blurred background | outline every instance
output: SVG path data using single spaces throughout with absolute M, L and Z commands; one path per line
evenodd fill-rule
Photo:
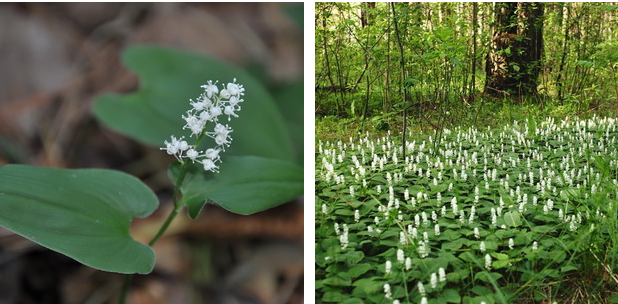
M 303 74 L 303 3 L 207 3 L 203 4 L 157 3 L 82 3 L 48 4 L 29 3 L 25 4 L 0 4 L 0 164 L 19 163 L 62 168 L 109 168 L 123 171 L 138 177 L 158 194 L 161 204 L 159 211 L 147 219 L 134 220 L 131 235 L 139 241 L 148 242 L 168 213 L 172 187 L 167 175 L 167 167 L 174 159 L 154 147 L 147 147 L 101 126 L 90 113 L 93 98 L 104 92 L 128 93 L 138 89 L 138 78 L 121 64 L 120 55 L 127 46 L 142 44 L 167 46 L 215 57 L 246 69 L 264 82 L 267 87 L 276 88 L 299 80 Z M 303 303 L 303 205 L 300 199 L 251 216 L 234 215 L 209 204 L 196 221 L 180 215 L 163 238 L 154 246 L 157 257 L 156 269 L 148 276 L 135 276 L 128 303 Z M 0 303 L 116 303 L 122 283 L 122 275 L 94 270 L 0 228 Z

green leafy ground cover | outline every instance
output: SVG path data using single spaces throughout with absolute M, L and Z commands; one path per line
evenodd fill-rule
M 341 141 L 319 141 L 316 150 L 316 301 L 320 303 L 530 303 L 568 299 L 574 303 L 594 303 L 613 302 L 618 286 L 616 258 L 618 254 L 618 132 L 616 119 L 595 117 L 585 120 L 537 121 L 533 117 L 500 128 L 483 130 L 458 128 L 444 131 L 438 139 L 433 135 L 410 135 L 405 152 L 398 138 L 388 136 L 375 138 L 369 136 Z

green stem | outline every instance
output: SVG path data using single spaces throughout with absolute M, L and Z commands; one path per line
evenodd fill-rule
M 128 289 L 132 281 L 133 275 L 131 274 L 129 275 L 125 275 L 123 286 L 120 296 L 119 300 L 119 304 L 123 304 L 125 303 L 128 291 Z
M 153 246 L 169 227 L 171 223 L 182 208 L 184 206 L 178 202 L 178 198 L 181 186 L 184 180 L 187 170 L 188 166 L 188 162 L 186 162 L 181 164 L 181 170 L 178 176 L 175 184 L 175 188 L 172 201 L 173 199 L 174 208 L 156 234 L 147 245 Z M 129 274 L 125 276 L 125 277 L 121 293 L 120 292 L 119 304 L 125 304 L 128 291 L 130 285 L 132 281 L 133 274 Z M 204 135 L 202 134 L 199 139 Z
M 180 190 L 182 184 L 187 171 L 188 163 L 186 162 L 181 164 L 181 170 L 177 178 L 175 186 L 175 190 L 173 196 L 173 200 L 174 208 L 172 212 L 168 216 L 166 220 L 157 233 L 152 239 L 149 243 L 149 247 L 150 246 L 154 245 L 157 241 L 165 232 L 175 217 L 183 206 L 184 205 L 178 204 L 178 197 Z
M 181 187 L 188 169 L 188 162 L 182 162 L 180 172 L 176 180 L 174 192 L 172 201 L 173 201 L 174 208 L 156 234 L 147 245 L 153 246 L 165 232 L 169 227 L 171 223 L 176 216 L 184 205 L 178 203 L 178 198 Z M 123 304 L 125 303 L 129 287 L 132 281 L 133 274 L 125 275 L 125 278 L 119 300 L 119 304 Z M 202 131 L 197 138 L 194 146 L 196 150 L 202 140 L 206 134 L 206 128 L 208 125 L 207 121 Z M 219 102 L 218 97 L 215 102 L 216 106 Z

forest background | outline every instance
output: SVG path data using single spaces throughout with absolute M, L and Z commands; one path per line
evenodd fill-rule
M 422 130 L 434 130 L 456 125 L 495 125 L 531 115 L 554 117 L 604 115 L 618 112 L 618 7 L 617 3 L 394 3 L 316 3 L 315 20 L 316 88 L 316 136 L 323 139 L 333 136 L 347 136 L 358 131 L 383 131 L 403 128 L 403 120 Z

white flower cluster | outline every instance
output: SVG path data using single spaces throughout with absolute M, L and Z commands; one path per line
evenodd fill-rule
M 233 131 L 229 126 L 219 123 L 219 117 L 222 115 L 227 115 L 230 121 L 232 117 L 238 117 L 236 112 L 241 110 L 240 103 L 244 101 L 242 98 L 245 90 L 243 86 L 237 83 L 235 78 L 232 82 L 226 84 L 220 91 L 216 81 L 209 80 L 206 85 L 202 85 L 204 92 L 200 95 L 196 101 L 190 100 L 192 108 L 185 113 L 182 117 L 187 124 L 182 128 L 191 130 L 191 136 L 195 136 L 198 138 L 197 142 L 205 135 L 215 140 L 216 147 L 207 149 L 205 152 L 197 150 L 197 143 L 191 146 L 185 141 L 183 137 L 177 138 L 171 135 L 171 142 L 165 141 L 165 147 L 160 149 L 165 151 L 170 155 L 174 155 L 178 161 L 183 162 L 187 158 L 193 162 L 197 162 L 201 163 L 206 171 L 218 172 L 219 167 L 217 163 L 221 162 L 219 153 L 229 146 L 232 139 L 230 135 Z M 207 132 L 205 129 L 210 121 L 216 124 L 212 132 Z

